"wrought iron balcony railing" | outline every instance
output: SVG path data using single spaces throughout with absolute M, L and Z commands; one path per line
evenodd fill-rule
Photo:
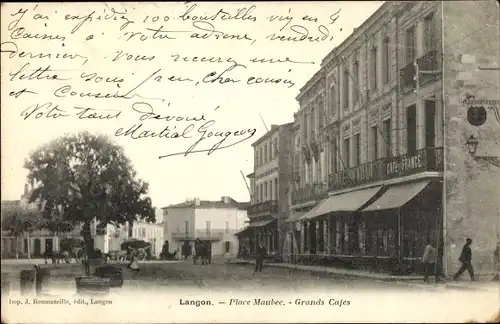
M 322 199 L 327 193 L 328 188 L 328 184 L 326 183 L 317 183 L 300 188 L 296 190 L 292 193 L 292 204 L 298 204 L 310 201 Z
M 343 189 L 371 182 L 389 179 L 418 173 L 426 171 L 443 171 L 443 148 L 435 148 L 431 147 L 419 150 L 414 154 L 405 154 L 390 158 L 384 158 L 369 162 L 356 167 L 349 168 L 336 173 L 329 176 L 328 186 L 328 190 L 336 190 Z
M 248 214 L 249 216 L 258 214 L 267 213 L 274 213 L 278 212 L 278 201 L 276 200 L 268 200 L 270 201 L 266 201 L 255 204 L 252 204 L 248 209 Z
M 400 85 L 403 90 L 411 90 L 415 89 L 416 85 L 416 68 L 413 61 L 400 70 Z M 424 55 L 417 59 L 417 63 L 420 71 L 437 71 L 438 67 L 437 50 L 431 50 Z M 428 82 L 435 80 L 439 73 L 419 73 L 419 84 L 422 85 Z

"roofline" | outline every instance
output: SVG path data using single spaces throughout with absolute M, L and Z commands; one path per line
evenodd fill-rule
M 317 82 L 316 78 L 318 78 L 320 73 L 323 73 L 324 68 L 326 64 L 330 62 L 335 56 L 341 53 L 352 43 L 360 36 L 364 34 L 368 28 L 378 20 L 390 7 L 396 5 L 391 1 L 386 1 L 358 27 L 343 41 L 337 46 L 332 49 L 322 60 L 320 69 L 310 78 L 302 88 L 300 88 L 299 93 L 295 98 L 298 102 L 302 96 Z
M 272 135 L 276 132 L 294 123 L 293 121 L 288 123 L 277 125 L 274 126 L 276 127 L 273 127 L 263 135 L 250 145 L 253 147 Z

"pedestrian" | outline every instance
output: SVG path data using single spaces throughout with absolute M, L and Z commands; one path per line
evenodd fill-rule
M 424 282 L 428 282 L 428 278 L 434 271 L 437 258 L 436 251 L 435 247 L 433 245 L 431 240 L 428 240 L 427 244 L 424 251 L 422 258 L 422 262 L 424 267 Z
M 466 243 L 463 248 L 460 255 L 459 260 L 462 264 L 461 268 L 459 270 L 453 277 L 454 280 L 458 280 L 458 279 L 463 273 L 466 269 L 468 271 L 472 282 L 473 281 L 475 280 L 473 268 L 471 263 L 472 257 L 472 252 L 470 247 L 472 243 L 472 239 L 468 238 L 467 237 L 466 242 Z
M 130 251 L 129 257 L 130 255 L 130 261 L 126 268 L 128 268 L 135 271 L 139 271 L 140 270 L 138 264 L 137 252 L 136 251 L 134 248 L 129 247 Z
M 496 248 L 494 252 L 494 268 L 495 274 L 493 278 L 491 279 L 494 281 L 499 281 L 500 267 L 500 239 L 497 243 Z
M 262 242 L 259 242 L 256 253 L 256 264 L 254 273 L 257 272 L 262 272 L 263 264 L 263 262 L 266 256 L 267 252 Z

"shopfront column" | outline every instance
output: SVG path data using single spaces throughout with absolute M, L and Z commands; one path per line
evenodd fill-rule
M 340 217 L 337 217 L 336 220 L 336 234 L 337 232 L 336 239 L 336 251 L 337 253 L 341 253 L 340 247 L 342 246 L 342 240 L 344 239 L 342 235 L 340 235 L 341 231 L 342 225 Z

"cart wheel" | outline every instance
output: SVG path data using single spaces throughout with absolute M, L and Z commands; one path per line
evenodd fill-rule
M 75 261 L 78 263 L 80 263 L 84 256 L 84 252 L 82 248 L 78 248 L 75 252 Z
M 139 248 L 138 250 L 137 257 L 139 261 L 143 261 L 146 257 L 146 252 L 144 248 Z

